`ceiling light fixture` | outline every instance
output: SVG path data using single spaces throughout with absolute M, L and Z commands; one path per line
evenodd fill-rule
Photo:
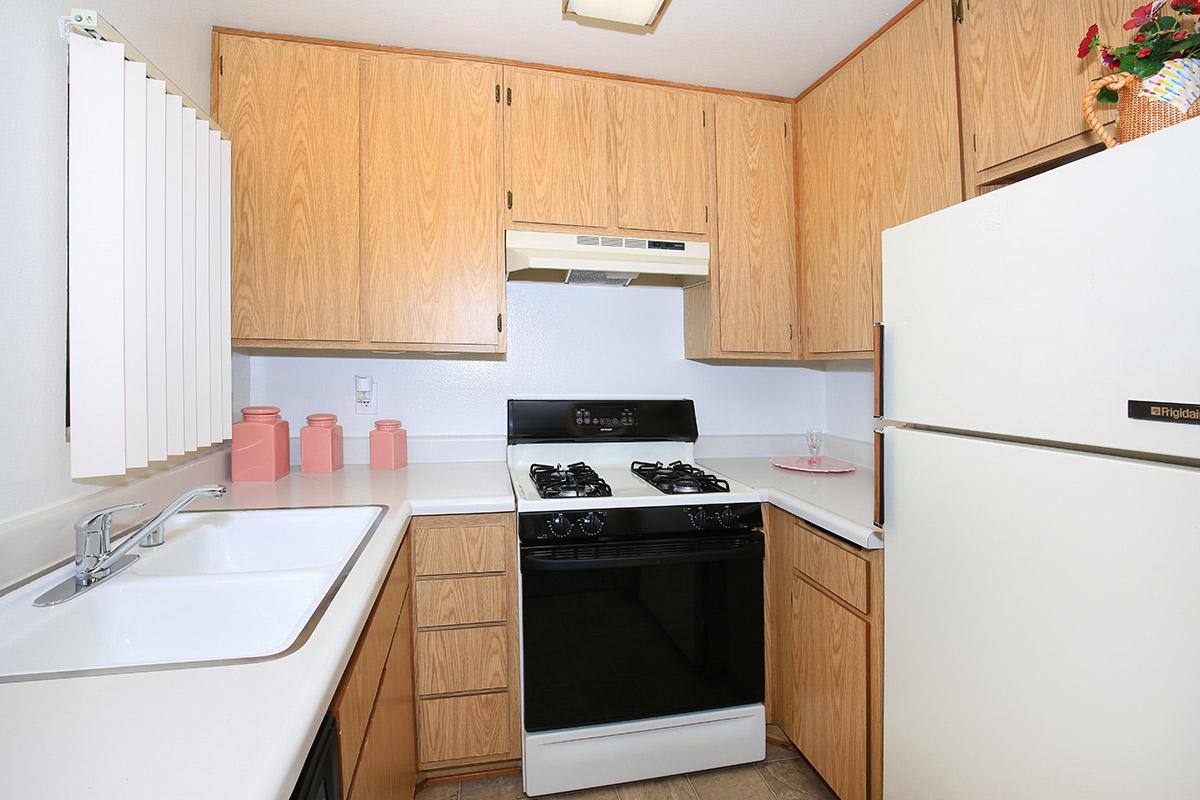
M 654 27 L 660 18 L 669 0 L 563 0 L 563 14 L 572 14 L 576 16 L 602 20 L 640 27 Z

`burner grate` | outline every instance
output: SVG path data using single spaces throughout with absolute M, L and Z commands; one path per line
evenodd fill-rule
M 728 482 L 698 468 L 693 465 L 678 461 L 665 465 L 660 462 L 635 462 L 631 464 L 632 472 L 665 494 L 718 493 L 731 491 Z
M 611 487 L 596 472 L 593 468 L 582 462 L 577 462 L 564 467 L 560 464 L 552 466 L 534 463 L 530 468 L 529 474 L 540 496 L 546 499 L 580 497 L 612 497 Z

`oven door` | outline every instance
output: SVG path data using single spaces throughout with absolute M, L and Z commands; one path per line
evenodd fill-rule
M 763 537 L 760 531 L 737 531 L 633 542 L 523 546 L 521 551 L 524 726 L 529 733 L 762 703 L 764 696 L 763 592 Z

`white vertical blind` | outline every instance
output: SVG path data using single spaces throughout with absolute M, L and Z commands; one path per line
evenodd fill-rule
M 220 144 L 221 204 L 220 218 L 221 224 L 221 243 L 220 247 L 221 265 L 221 296 L 220 300 L 221 322 L 221 332 L 219 344 L 222 362 L 222 379 L 223 395 L 221 405 L 223 416 L 223 438 L 232 437 L 232 403 L 231 338 L 231 304 L 232 180 L 232 143 L 223 139 Z
M 166 263 L 166 86 L 164 81 L 151 79 L 146 81 L 146 300 L 147 451 L 149 461 L 161 461 L 167 459 L 166 303 L 165 267 Z
M 229 304 L 231 145 L 176 94 L 171 83 L 126 45 L 71 33 L 68 85 L 68 233 L 70 398 L 72 476 L 78 478 L 114 475 L 221 441 L 231 435 Z
M 147 327 L 146 244 L 147 213 L 146 174 L 146 68 L 143 62 L 125 61 L 124 66 L 124 354 L 126 467 L 148 467 Z

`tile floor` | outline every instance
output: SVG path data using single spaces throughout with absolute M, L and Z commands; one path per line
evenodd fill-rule
M 767 744 L 767 758 L 760 763 L 603 788 L 585 790 L 552 796 L 542 800 L 838 800 L 804 758 L 795 749 Z M 430 785 L 418 794 L 416 800 L 525 800 L 520 774 L 461 782 Z

